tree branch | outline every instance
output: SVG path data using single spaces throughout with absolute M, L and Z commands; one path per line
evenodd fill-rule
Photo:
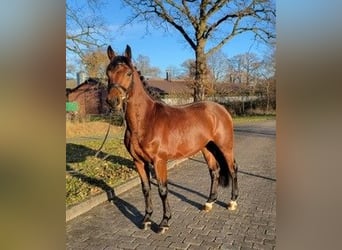
M 136 19 L 141 16 L 145 21 L 150 22 L 151 22 L 150 18 L 151 14 L 155 14 L 163 20 L 165 21 L 179 31 L 185 39 L 188 42 L 192 49 L 196 50 L 196 45 L 189 35 L 185 30 L 182 25 L 176 22 L 174 18 L 170 15 L 168 13 L 163 4 L 163 1 L 158 0 L 150 1 L 148 5 L 147 6 L 145 2 L 145 7 L 149 8 L 146 10 L 142 10 L 138 7 L 140 6 L 135 5 L 135 1 L 125 0 L 123 0 L 127 3 L 128 3 L 132 6 L 134 6 L 134 10 L 138 13 L 130 19 L 132 21 Z M 173 1 L 167 0 L 168 3 L 172 3 L 171 6 L 176 6 L 176 5 Z M 177 7 L 180 9 L 180 6 Z M 194 17 L 190 17 L 188 18 L 192 18 Z
M 104 46 L 99 42 L 101 38 L 105 37 L 104 28 L 100 17 L 98 17 L 96 13 L 100 12 L 99 8 L 102 0 L 87 0 L 85 5 L 79 8 L 76 4 L 71 6 L 66 3 L 66 44 L 67 42 L 66 50 L 76 54 L 81 58 L 82 58 L 84 54 L 84 50 L 91 48 L 98 48 Z M 89 10 L 91 14 L 89 16 Z

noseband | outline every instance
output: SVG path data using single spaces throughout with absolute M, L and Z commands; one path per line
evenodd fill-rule
M 118 89 L 123 96 L 122 99 L 127 99 L 127 97 L 132 88 L 134 82 L 133 77 L 132 75 L 131 80 L 131 81 L 128 87 L 129 88 L 126 88 L 117 83 L 108 83 L 108 91 L 109 89 L 108 94 L 110 90 L 110 89 L 114 88 Z
M 127 97 L 126 96 L 128 92 L 129 88 L 127 90 L 126 88 L 122 86 L 117 83 L 109 83 L 108 86 L 108 91 L 109 89 L 108 94 L 109 92 L 112 88 L 115 88 L 119 90 L 122 95 L 125 95 L 125 97 L 123 97 L 123 99 Z

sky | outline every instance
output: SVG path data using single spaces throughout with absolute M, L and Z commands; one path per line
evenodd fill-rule
M 150 65 L 161 69 L 162 75 L 165 74 L 166 69 L 170 67 L 177 68 L 181 68 L 181 64 L 186 60 L 195 58 L 194 52 L 186 42 L 184 38 L 175 30 L 171 30 L 167 33 L 160 29 L 155 29 L 150 28 L 150 33 L 146 34 L 146 25 L 143 23 L 136 23 L 127 27 L 123 30 L 119 29 L 125 22 L 131 13 L 129 8 L 123 6 L 120 0 L 108 0 L 103 9 L 103 16 L 109 32 L 108 37 L 109 35 L 108 41 L 104 41 L 104 44 L 111 45 L 116 52 L 120 54 L 123 52 L 127 43 L 132 49 L 133 58 L 137 58 L 139 55 L 148 56 L 150 60 Z M 242 54 L 248 52 L 253 52 L 260 56 L 264 54 L 267 49 L 263 44 L 254 41 L 252 35 L 241 35 L 236 37 L 227 44 L 223 46 L 222 50 L 229 58 L 237 54 Z

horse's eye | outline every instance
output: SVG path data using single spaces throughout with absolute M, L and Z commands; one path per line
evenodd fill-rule
M 132 76 L 132 72 L 128 72 L 127 75 L 127 76 L 131 77 L 129 76 Z

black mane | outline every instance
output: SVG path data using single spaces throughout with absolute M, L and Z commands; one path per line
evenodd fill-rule
M 146 81 L 144 76 L 140 73 L 142 72 L 138 70 L 137 71 L 140 77 L 140 79 L 146 91 L 153 99 L 158 101 L 162 101 L 162 95 L 166 93 L 162 90 L 156 87 L 150 86 L 148 82 Z

